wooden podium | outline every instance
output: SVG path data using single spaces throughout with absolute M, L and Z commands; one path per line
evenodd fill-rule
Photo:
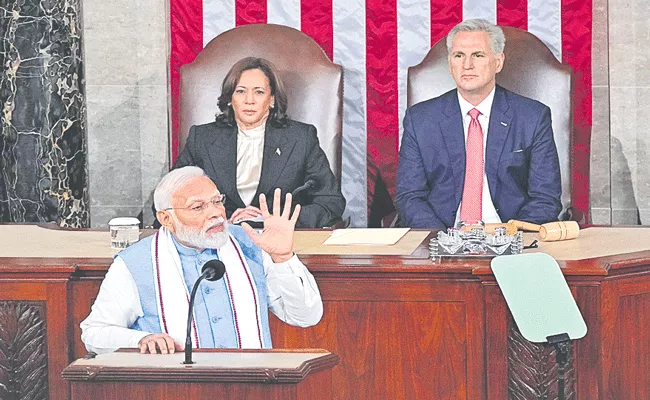
M 145 354 L 129 349 L 77 360 L 70 364 L 62 373 L 62 377 L 71 383 L 71 400 L 175 399 L 278 399 L 305 399 L 314 400 L 331 398 L 332 374 L 330 369 L 339 362 L 339 357 L 323 349 L 289 350 L 198 350 L 193 355 L 194 365 L 183 365 L 184 356 L 183 352 L 169 355 Z

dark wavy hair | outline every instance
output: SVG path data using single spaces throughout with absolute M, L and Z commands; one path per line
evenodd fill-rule
M 236 126 L 234 111 L 231 104 L 233 94 L 243 72 L 248 70 L 259 69 L 265 74 L 269 81 L 271 93 L 274 97 L 274 107 L 270 109 L 268 120 L 274 127 L 282 127 L 286 126 L 287 118 L 286 112 L 287 108 L 287 97 L 284 85 L 275 66 L 269 61 L 263 58 L 247 57 L 236 62 L 224 78 L 222 85 L 221 94 L 218 99 L 218 107 L 222 113 L 216 114 L 216 120 L 231 126 Z

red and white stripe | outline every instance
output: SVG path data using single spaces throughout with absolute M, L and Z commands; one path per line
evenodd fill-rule
M 251 271 L 238 243 L 231 236 L 229 246 L 222 247 L 218 252 L 220 258 L 226 266 L 226 271 L 224 278 L 228 292 L 239 348 L 263 348 L 262 329 L 262 324 L 259 306 L 259 295 Z
M 402 116 L 406 107 L 406 80 L 407 68 L 420 62 L 431 46 L 446 35 L 450 28 L 464 19 L 483 18 L 493 22 L 529 30 L 547 44 L 556 57 L 574 68 L 576 85 L 574 102 L 575 154 L 579 165 L 588 165 L 591 118 L 591 31 L 592 9 L 590 0 L 498 0 L 487 2 L 479 0 L 170 0 L 170 15 L 171 31 L 172 153 L 174 160 L 177 154 L 178 114 L 178 70 L 182 64 L 191 62 L 203 46 L 217 35 L 236 26 L 253 23 L 275 23 L 294 27 L 313 37 L 331 59 L 344 67 L 344 117 L 342 159 L 342 191 L 348 201 L 347 213 L 355 226 L 366 226 L 367 212 L 373 200 L 375 184 L 381 178 L 393 196 L 394 192 Z M 573 184 L 578 195 L 573 198 L 573 205 L 584 210 L 588 203 L 589 185 L 588 168 L 574 170 Z

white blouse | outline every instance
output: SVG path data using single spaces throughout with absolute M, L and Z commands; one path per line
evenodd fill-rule
M 242 200 L 248 206 L 252 202 L 260 180 L 263 157 L 265 128 L 265 122 L 259 126 L 249 130 L 244 130 L 238 127 L 237 148 L 237 166 L 236 177 L 237 189 Z

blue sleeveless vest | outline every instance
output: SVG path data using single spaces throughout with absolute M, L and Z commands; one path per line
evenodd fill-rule
M 238 348 L 239 346 L 231 298 L 224 278 L 215 282 L 202 281 L 195 299 L 194 310 L 199 341 L 202 348 Z M 155 234 L 138 242 L 119 253 L 116 257 L 122 257 L 136 284 L 144 316 L 137 319 L 131 329 L 161 334 L 161 326 L 157 309 L 155 285 L 153 270 L 154 266 L 151 259 L 151 247 L 155 245 Z M 260 317 L 263 348 L 272 348 L 268 317 L 268 309 L 267 290 L 262 253 L 241 227 L 229 225 L 229 232 L 239 245 L 250 269 L 258 295 L 258 312 Z M 209 260 L 219 258 L 215 250 L 208 249 L 190 258 L 195 258 L 195 265 L 186 265 L 187 255 L 181 257 L 185 280 L 190 292 L 202 265 Z M 189 282 L 187 276 L 191 272 L 196 277 Z

